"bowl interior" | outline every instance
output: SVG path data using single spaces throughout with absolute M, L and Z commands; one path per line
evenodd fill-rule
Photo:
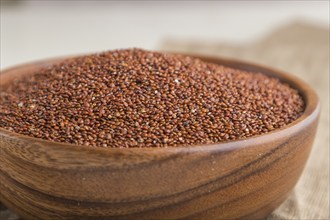
M 203 147 L 207 146 L 211 148 L 215 147 L 218 151 L 220 144 L 222 150 L 226 151 L 227 147 L 231 149 L 240 146 L 242 142 L 249 141 L 256 141 L 254 140 L 262 141 L 263 137 L 267 140 L 271 134 L 275 137 L 283 135 L 283 130 L 289 129 L 298 125 L 319 111 L 319 100 L 314 90 L 307 84 L 305 82 L 294 76 L 278 70 L 247 62 L 237 60 L 194 54 L 186 54 L 186 55 L 195 57 L 203 60 L 207 62 L 213 63 L 230 67 L 237 69 L 261 73 L 271 77 L 277 78 L 291 87 L 297 90 L 302 97 L 305 103 L 305 109 L 302 115 L 297 119 L 291 123 L 283 127 L 264 134 L 252 136 L 247 138 L 231 141 L 212 144 L 205 144 Z M 20 77 L 32 74 L 36 72 L 41 68 L 48 68 L 55 64 L 59 63 L 64 60 L 73 57 L 60 57 L 21 65 L 2 71 L 0 75 L 0 87 Z M 184 151 L 189 150 L 200 150 L 198 145 L 194 146 L 181 146 L 173 148 L 148 148 L 151 151 L 176 151 L 180 150 Z M 78 147 L 89 151 L 91 147 L 85 146 L 80 146 L 72 144 L 62 143 L 56 142 L 57 145 L 63 145 L 77 148 Z M 26 136 L 8 131 L 0 127 L 0 131 L 6 133 L 26 138 L 32 140 L 36 138 Z M 131 148 L 129 149 L 125 149 L 125 151 L 139 151 L 146 148 Z M 50 144 L 52 141 L 38 139 L 38 141 L 44 142 Z M 101 148 L 93 148 L 93 150 L 110 150 L 108 147 L 107 149 Z M 117 151 L 118 149 L 111 148 L 111 150 Z

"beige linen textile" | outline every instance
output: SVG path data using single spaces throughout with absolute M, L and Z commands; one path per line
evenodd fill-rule
M 211 42 L 203 40 L 197 41 L 192 40 L 168 39 L 163 42 L 160 49 L 172 51 L 199 53 L 210 55 L 233 58 L 252 62 L 262 64 L 288 72 L 297 76 L 312 86 L 317 92 L 321 101 L 321 116 L 317 134 L 311 155 L 301 178 L 288 199 L 272 214 L 267 218 L 268 220 L 283 219 L 297 219 L 301 220 L 306 219 L 330 219 L 329 194 L 330 177 L 329 176 L 329 75 L 329 30 L 325 27 L 319 27 L 303 23 L 294 23 L 283 27 L 275 31 L 264 38 L 245 45 L 232 45 L 227 43 Z

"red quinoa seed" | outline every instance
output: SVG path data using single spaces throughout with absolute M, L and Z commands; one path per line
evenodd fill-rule
M 31 76 L 21 78 L 1 88 L 0 101 L 0 127 L 22 134 L 48 140 L 90 146 L 120 148 L 143 147 L 171 147 L 223 142 L 263 134 L 282 127 L 296 120 L 304 111 L 304 102 L 296 90 L 274 78 L 258 73 L 252 73 L 206 62 L 187 56 L 154 52 L 137 49 L 127 49 L 107 52 L 68 59 L 60 63 L 38 71 Z

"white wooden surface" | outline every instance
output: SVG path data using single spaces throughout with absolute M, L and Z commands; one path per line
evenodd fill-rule
M 59 1 L 25 1 L 14 6 L 1 5 L 1 69 L 17 64 L 34 60 L 62 55 L 75 54 L 119 48 L 134 47 L 140 47 L 148 49 L 157 49 L 163 38 L 170 37 L 224 41 L 230 41 L 239 43 L 256 40 L 275 28 L 286 23 L 296 20 L 303 20 L 327 26 L 329 25 L 329 1 L 277 1 L 269 2 L 255 1 L 229 2 L 225 1 L 213 2 L 132 2 L 110 2 L 100 1 L 96 2 L 86 1 Z

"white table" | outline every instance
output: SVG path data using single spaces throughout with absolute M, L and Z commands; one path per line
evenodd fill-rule
M 149 49 L 156 49 L 164 37 L 170 37 L 224 41 L 230 41 L 239 43 L 256 40 L 271 30 L 283 24 L 294 20 L 301 19 L 324 25 L 329 25 L 329 1 L 314 2 L 302 1 L 282 2 L 278 1 L 270 2 L 253 1 L 236 2 L 153 2 L 134 3 L 130 2 L 110 2 L 100 1 L 96 3 L 85 1 L 73 1 L 69 2 L 61 1 L 44 2 L 40 1 L 24 1 L 16 5 L 7 5 L 2 3 L 1 10 L 1 69 L 17 64 L 44 58 L 121 48 L 138 47 Z

